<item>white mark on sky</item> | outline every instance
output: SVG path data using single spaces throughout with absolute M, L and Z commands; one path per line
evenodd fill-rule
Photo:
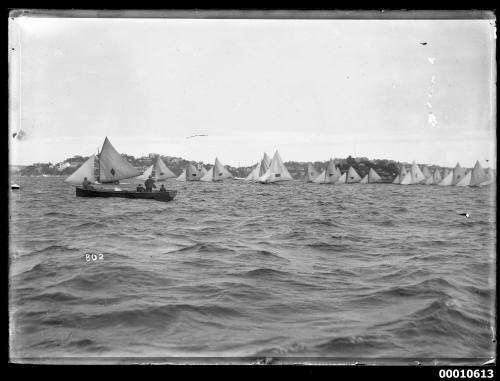
M 428 57 L 428 61 L 432 64 L 434 64 L 435 60 L 435 58 L 433 57 Z
M 435 115 L 431 112 L 429 112 L 428 119 L 429 124 L 430 124 L 434 127 L 438 125 L 437 119 L 436 119 Z

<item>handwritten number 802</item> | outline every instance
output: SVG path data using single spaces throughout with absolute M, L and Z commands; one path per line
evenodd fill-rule
M 103 260 L 103 254 L 101 253 L 97 254 L 86 254 L 86 262 L 101 260 Z

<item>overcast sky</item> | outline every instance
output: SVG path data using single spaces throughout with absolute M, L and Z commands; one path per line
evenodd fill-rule
M 86 156 L 96 152 L 107 136 L 118 151 L 136 156 L 153 153 L 211 162 L 217 157 L 224 165 L 253 165 L 265 151 L 272 155 L 277 148 L 284 161 L 322 161 L 334 157 L 361 156 L 453 166 L 459 161 L 461 165 L 472 167 L 477 159 L 485 166 L 492 165 L 496 154 L 495 31 L 492 20 L 318 20 L 60 19 L 20 17 L 10 22 L 10 155 L 12 164 L 30 164 L 34 162 L 58 162 L 77 154 Z M 20 128 L 26 132 L 25 140 L 12 139 L 12 133 Z M 209 136 L 185 139 L 195 133 Z

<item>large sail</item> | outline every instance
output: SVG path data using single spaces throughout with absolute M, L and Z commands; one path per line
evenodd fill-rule
M 334 163 L 333 158 L 331 158 L 328 165 L 326 169 L 325 179 L 325 183 L 329 183 L 333 184 L 338 181 L 339 177 L 340 177 L 336 167 L 335 167 Z
M 368 182 L 371 183 L 376 183 L 381 181 L 382 180 L 379 174 L 372 168 L 370 168 L 368 175 Z
M 486 173 L 480 164 L 477 160 L 476 163 L 472 171 L 471 176 L 470 186 L 477 186 L 482 183 L 488 180 L 488 177 Z
M 399 173 L 395 178 L 392 183 L 395 184 L 400 184 L 400 178 Z
M 356 183 L 360 181 L 361 181 L 361 177 L 359 175 L 352 166 L 348 170 L 346 183 Z
M 424 175 L 417 164 L 416 164 L 414 160 L 410 169 L 411 177 L 411 184 L 418 184 L 426 180 Z
M 94 168 L 95 168 L 96 155 L 92 155 L 72 174 L 64 181 L 76 185 L 81 185 L 85 177 L 92 182 L 96 181 Z
M 461 167 L 458 161 L 453 171 L 452 185 L 456 185 L 465 175 L 466 169 Z
M 176 178 L 176 180 L 181 181 L 186 181 L 186 169 L 184 169 L 180 175 Z
M 408 171 L 407 173 L 406 171 L 401 179 L 400 184 L 403 185 L 408 185 L 412 184 L 412 176 L 411 171 Z
M 450 173 L 445 174 L 443 178 L 437 185 L 440 186 L 450 186 L 452 185 L 453 177 L 453 171 L 448 172 Z
M 258 181 L 265 183 L 270 183 L 274 182 L 283 181 L 293 180 L 287 169 L 283 163 L 278 151 L 276 151 L 269 167 L 265 174 L 260 177 Z
M 99 182 L 112 182 L 128 178 L 135 177 L 141 174 L 140 171 L 135 168 L 124 158 L 119 154 L 106 137 L 100 154 L 99 155 L 99 167 L 100 169 Z
M 257 181 L 260 176 L 259 175 L 260 170 L 261 166 L 261 162 L 258 162 L 250 173 L 245 179 L 247 181 Z
M 154 165 L 154 173 L 153 177 L 157 180 L 164 180 L 170 178 L 175 178 L 176 176 L 165 164 L 163 160 L 158 156 Z
M 364 183 L 368 183 L 368 175 L 369 174 L 365 175 L 359 183 L 366 184 Z
M 471 181 L 472 173 L 472 171 L 468 170 L 467 172 L 457 184 L 454 185 L 458 186 L 469 186 Z
M 200 179 L 204 174 L 202 174 L 202 171 L 197 169 L 192 163 L 188 163 L 188 165 L 186 169 L 186 180 L 189 181 L 199 181 Z
M 233 177 L 231 173 L 222 165 L 218 159 L 217 157 L 215 160 L 214 166 L 203 176 L 201 178 L 202 181 L 221 181 L 226 178 L 230 178 Z
M 308 182 L 312 182 L 317 178 L 319 174 L 318 173 L 311 163 L 308 164 L 307 172 L 307 176 Z

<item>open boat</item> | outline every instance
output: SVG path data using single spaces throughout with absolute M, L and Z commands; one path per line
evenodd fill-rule
M 160 201 L 169 201 L 173 200 L 177 193 L 177 190 L 168 190 L 165 192 L 140 192 L 125 190 L 99 189 L 85 189 L 81 187 L 76 187 L 76 196 L 81 197 L 114 197 L 134 199 L 144 199 Z
M 170 201 L 176 196 L 177 190 L 168 190 L 165 192 L 138 192 L 131 190 L 127 190 L 99 188 L 93 188 L 85 189 L 81 186 L 85 178 L 92 184 L 112 183 L 124 179 L 136 177 L 142 173 L 135 168 L 123 157 L 119 154 L 106 137 L 100 154 L 93 155 L 70 176 L 65 181 L 76 186 L 76 197 L 113 197 L 143 199 L 149 199 L 163 201 Z

